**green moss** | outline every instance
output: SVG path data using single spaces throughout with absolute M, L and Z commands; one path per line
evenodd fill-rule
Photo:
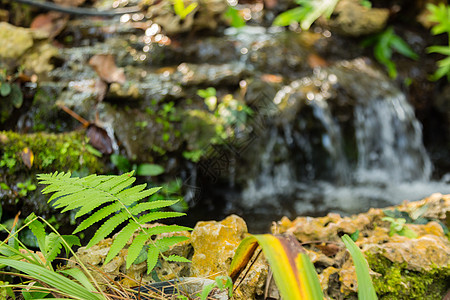
M 366 253 L 366 257 L 371 269 L 382 276 L 372 277 L 375 289 L 380 300 L 381 299 L 441 299 L 450 286 L 450 266 L 431 269 L 429 272 L 425 270 L 421 272 L 406 269 L 406 264 L 400 264 L 392 262 L 380 254 Z
M 24 155 L 24 148 L 30 149 L 34 157 L 32 164 L 31 169 L 40 172 L 67 171 L 75 171 L 87 168 L 91 174 L 101 171 L 102 167 L 102 163 L 95 154 L 95 150 L 88 143 L 83 131 L 60 134 L 41 133 L 29 134 L 19 134 L 14 132 L 4 131 L 0 131 L 0 165 L 3 172 L 11 174 L 22 171 L 29 170 L 25 163 L 27 159 Z

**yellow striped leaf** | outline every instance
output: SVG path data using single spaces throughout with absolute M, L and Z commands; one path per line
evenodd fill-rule
M 239 246 L 232 261 L 230 271 L 230 277 L 235 281 L 239 275 L 245 268 L 259 244 L 272 269 L 275 281 L 283 299 L 314 300 L 319 300 L 324 299 L 316 271 L 303 248 L 294 236 L 285 236 L 264 234 L 262 235 L 253 235 L 244 239 Z

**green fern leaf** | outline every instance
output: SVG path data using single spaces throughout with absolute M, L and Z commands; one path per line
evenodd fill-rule
M 53 232 L 46 236 L 46 250 L 44 254 L 46 260 L 50 261 L 50 262 L 54 260 L 61 251 L 62 245 L 58 235 L 57 235 Z
M 153 222 L 153 221 L 166 218 L 178 217 L 186 215 L 184 214 L 186 213 L 172 212 L 152 212 L 150 213 L 149 213 L 140 217 L 139 216 L 138 222 L 142 224 L 145 223 Z
M 123 228 L 115 238 L 111 246 L 107 256 L 105 260 L 104 264 L 106 264 L 110 261 L 119 253 L 121 249 L 123 249 L 128 242 L 133 233 L 139 228 L 140 224 L 131 222 Z
M 155 235 L 165 233 L 175 232 L 184 231 L 190 231 L 193 229 L 192 228 L 176 225 L 160 225 L 162 226 L 157 226 L 149 228 L 148 228 L 145 230 L 147 234 Z
M 170 237 L 166 237 L 159 239 L 155 241 L 155 246 L 162 252 L 169 250 L 169 247 L 176 244 L 184 241 L 189 240 L 189 238 L 185 236 L 172 236 Z
M 139 255 L 146 242 L 149 238 L 149 236 L 145 233 L 141 232 L 140 234 L 135 237 L 132 243 L 128 249 L 127 259 L 126 260 L 126 268 L 128 269 L 131 265 L 136 259 Z
M 100 221 L 121 209 L 122 207 L 121 203 L 116 202 L 99 210 L 94 213 L 89 217 L 79 224 L 79 226 L 74 230 L 74 234 L 83 230 L 84 230 L 89 227 L 95 223 Z
M 191 261 L 183 257 L 176 255 L 169 255 L 171 256 L 167 257 L 166 258 L 167 261 L 178 262 L 184 262 L 188 263 L 191 262 Z
M 147 197 L 155 193 L 161 189 L 160 187 L 148 189 L 148 190 L 141 191 L 138 193 L 134 190 L 135 188 L 142 187 L 142 185 L 145 189 L 146 185 L 147 184 L 144 184 L 124 190 L 116 195 L 118 199 L 123 199 L 122 201 L 124 205 L 131 205 L 131 204 Z
M 46 246 L 45 240 L 46 234 L 44 224 L 43 224 L 39 221 L 36 218 L 36 214 L 32 213 L 26 218 L 25 222 L 27 223 L 32 220 L 35 219 L 35 220 L 28 225 L 28 226 L 37 239 L 39 247 L 41 252 L 45 252 Z
M 140 203 L 130 209 L 130 210 L 133 214 L 137 214 L 144 211 L 153 210 L 165 207 L 168 207 L 177 203 L 179 201 L 177 200 L 160 200 L 156 201 L 153 201 Z
M 121 212 L 115 215 L 106 221 L 96 232 L 86 247 L 88 248 L 91 247 L 107 237 L 115 228 L 127 220 L 131 218 L 131 216 L 124 211 L 121 211 Z
M 147 274 L 151 274 L 149 273 L 153 270 L 157 263 L 158 262 L 159 250 L 158 248 L 152 245 L 149 245 L 149 248 L 147 254 Z

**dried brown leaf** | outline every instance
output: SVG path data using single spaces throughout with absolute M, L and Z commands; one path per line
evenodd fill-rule
M 126 79 L 123 68 L 118 68 L 115 63 L 113 55 L 108 54 L 99 54 L 93 56 L 89 61 L 89 63 L 103 81 L 110 83 L 116 82 L 120 84 L 125 83 Z

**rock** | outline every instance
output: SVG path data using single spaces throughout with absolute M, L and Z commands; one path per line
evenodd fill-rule
M 362 250 L 368 261 L 376 292 L 380 298 L 393 299 L 439 299 L 447 289 L 446 285 L 450 277 L 450 243 L 444 232 L 442 224 L 446 224 L 450 207 L 450 195 L 433 194 L 429 197 L 417 202 L 405 203 L 394 208 L 400 211 L 405 212 L 410 216 L 427 220 L 425 224 L 404 224 L 419 236 L 414 240 L 391 231 L 389 222 L 382 220 L 385 214 L 382 209 L 371 209 L 366 213 L 343 218 L 336 214 L 330 214 L 325 217 L 314 218 L 306 217 L 298 217 L 294 221 L 284 218 L 271 227 L 274 233 L 292 232 L 306 246 L 308 255 L 316 267 L 321 285 L 327 298 L 342 299 L 356 295 L 357 287 L 356 275 L 353 262 L 340 240 L 341 234 L 349 234 L 359 230 L 359 236 L 356 243 Z M 338 247 L 333 251 L 326 253 L 319 242 L 326 242 L 331 243 L 334 241 Z M 393 206 L 385 210 L 394 210 Z
M 247 227 L 243 219 L 235 215 L 232 215 L 219 222 L 215 221 L 201 222 L 197 223 L 191 235 L 191 243 L 194 249 L 194 254 L 192 258 L 192 264 L 191 275 L 198 277 L 215 277 L 221 275 L 226 275 L 237 247 L 247 232 Z
M 264 255 L 258 255 L 258 250 L 255 253 L 256 259 L 254 256 L 250 261 L 247 268 L 250 267 L 250 270 L 244 270 L 241 274 L 237 279 L 235 283 L 239 284 L 235 290 L 233 295 L 233 299 L 240 299 L 245 300 L 250 299 L 254 299 L 263 295 L 264 295 L 267 276 L 269 267 Z
M 57 56 L 59 52 L 57 48 L 56 48 L 50 44 L 44 42 L 38 44 L 34 47 L 24 56 L 22 61 L 23 65 L 26 70 L 31 70 L 38 74 L 44 74 L 52 70 L 53 70 L 54 66 L 50 62 L 50 58 Z
M 30 30 L 21 27 L 17 27 L 5 22 L 0 22 L 0 43 L 2 46 L 0 49 L 0 58 L 18 59 L 20 57 L 28 50 L 33 46 L 33 36 Z
M 38 74 L 45 74 L 53 69 L 53 65 L 49 62 L 51 58 L 58 54 L 58 50 L 46 41 L 47 36 L 39 31 L 34 31 L 30 29 L 14 26 L 4 22 L 0 22 L 0 43 L 2 46 L 0 50 L 0 58 L 3 59 L 10 60 L 12 65 L 23 65 L 27 71 L 28 70 Z
M 175 14 L 172 3 L 166 1 L 144 0 L 140 2 L 140 6 L 148 7 L 147 12 L 147 17 L 151 19 L 154 23 L 161 25 L 165 32 L 170 35 L 196 30 L 215 30 L 222 21 L 222 17 L 228 6 L 227 0 L 203 0 L 195 1 L 199 5 L 182 20 L 179 15 Z M 194 1 L 185 1 L 185 7 L 194 2 Z
M 321 18 L 319 22 L 327 27 L 332 31 L 340 34 L 355 37 L 372 34 L 379 32 L 385 28 L 389 15 L 389 9 L 383 8 L 368 8 L 361 5 L 360 1 L 356 0 L 343 0 L 338 2 L 334 11 L 330 19 Z

